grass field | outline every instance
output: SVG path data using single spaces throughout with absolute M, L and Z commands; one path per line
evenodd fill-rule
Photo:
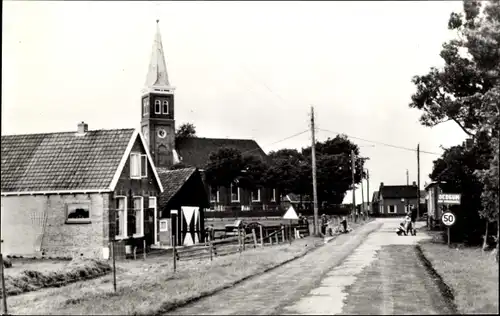
M 444 281 L 452 290 L 454 294 L 454 301 L 460 314 L 498 314 L 499 310 L 499 268 L 493 256 L 488 253 L 483 253 L 480 248 L 460 247 L 455 247 L 451 248 L 434 238 L 433 241 L 425 242 L 421 244 L 421 248 L 424 254 Z
M 150 314 L 159 313 L 182 304 L 203 294 L 212 292 L 217 289 L 229 287 L 244 278 L 254 275 L 271 267 L 276 266 L 322 244 L 324 239 L 311 237 L 294 241 L 291 245 L 285 244 L 269 247 L 250 249 L 242 253 L 216 258 L 211 263 L 209 259 L 180 262 L 176 273 L 173 272 L 171 257 L 156 257 L 143 260 L 120 262 L 118 266 L 117 280 L 118 292 L 114 293 L 111 275 L 87 281 L 70 284 L 62 288 L 45 289 L 8 298 L 9 314 L 144 314 Z

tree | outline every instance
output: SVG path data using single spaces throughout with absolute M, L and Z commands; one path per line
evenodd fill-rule
M 275 152 L 269 152 L 270 164 L 266 174 L 266 181 L 269 186 L 275 188 L 283 195 L 291 193 L 303 194 L 307 191 L 301 185 L 304 177 L 304 173 L 308 171 L 303 168 L 307 163 L 304 156 L 295 149 L 282 149 Z M 306 183 L 311 183 L 310 181 Z
M 266 186 L 266 176 L 268 169 L 268 164 L 259 157 L 253 155 L 243 156 L 243 168 L 239 177 L 238 176 L 239 186 L 243 188 L 253 190 L 262 187 Z
M 420 109 L 424 112 L 420 119 L 422 124 L 428 126 L 434 126 L 446 121 L 453 121 L 468 135 L 477 139 L 478 134 L 488 137 L 490 145 L 497 144 L 500 127 L 500 108 L 499 104 L 500 90 L 500 26 L 500 0 L 486 2 L 465 0 L 463 5 L 464 13 L 452 13 L 449 20 L 448 28 L 457 32 L 458 37 L 444 44 L 440 55 L 446 63 L 443 69 L 432 68 L 427 75 L 413 77 L 417 90 L 413 97 L 409 107 Z M 494 179 L 495 171 L 495 163 L 493 159 L 488 166 L 483 169 L 479 169 L 476 173 L 484 183 L 497 183 L 496 185 L 488 185 L 485 192 L 482 196 L 483 201 L 482 205 L 487 208 L 480 214 L 486 218 L 496 217 L 498 228 L 498 207 L 493 207 L 498 199 L 498 190 L 494 194 L 495 188 L 498 184 L 498 178 Z M 490 148 L 498 156 L 498 144 Z M 499 233 L 497 228 L 497 237 Z
M 196 134 L 196 129 L 194 125 L 190 123 L 185 123 L 180 125 L 177 129 L 175 133 L 175 143 L 176 147 L 180 145 L 185 139 L 193 138 L 197 137 Z
M 334 139 L 329 138 L 324 142 L 317 142 L 316 147 L 317 173 L 317 186 L 318 202 L 320 205 L 324 202 L 331 204 L 341 204 L 347 191 L 352 189 L 352 174 L 351 151 L 354 151 L 355 156 L 359 156 L 359 150 L 358 146 L 350 141 L 346 135 L 337 135 Z M 364 159 L 356 159 L 355 170 L 355 184 L 359 184 L 366 175 L 364 171 Z M 302 153 L 309 162 L 311 158 L 311 146 L 303 149 Z
M 244 161 L 241 153 L 238 149 L 232 148 L 221 148 L 209 155 L 209 160 L 205 168 L 206 179 L 209 184 L 215 186 L 223 186 L 227 187 L 237 179 L 241 174 L 241 172 L 244 168 Z

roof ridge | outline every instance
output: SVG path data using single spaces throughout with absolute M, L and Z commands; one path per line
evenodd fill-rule
M 22 136 L 41 135 L 46 135 L 65 134 L 73 134 L 77 133 L 76 129 L 75 131 L 68 131 L 56 132 L 38 133 L 34 133 L 14 134 L 7 134 L 1 135 L 1 137 L 14 136 Z M 110 131 L 124 131 L 135 130 L 135 128 L 119 128 L 111 129 L 107 128 L 109 129 L 99 129 L 89 130 L 86 132 Z

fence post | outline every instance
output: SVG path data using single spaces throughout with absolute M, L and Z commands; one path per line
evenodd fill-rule
M 176 263 L 177 259 L 176 248 L 176 240 L 175 236 L 172 236 L 172 244 L 173 264 L 173 268 L 174 274 L 176 271 Z
M 242 237 L 243 247 L 243 251 L 247 250 L 246 249 L 246 229 L 242 229 Z
M 283 224 L 281 231 L 282 238 L 282 242 L 285 243 L 285 227 Z
M 146 260 L 146 241 L 144 238 L 143 243 L 143 259 Z
M 115 242 L 116 241 L 112 240 L 111 245 L 112 258 L 113 270 L 113 285 L 114 291 L 116 294 L 117 289 L 116 280 L 116 257 Z
M 255 229 L 252 229 L 252 233 L 254 242 L 254 248 L 257 248 L 257 240 L 256 236 Z
M 0 270 L 1 279 L 2 293 L 3 309 L 3 313 L 4 315 L 8 315 L 7 308 L 7 294 L 5 286 L 4 266 L 3 255 L 4 254 L 0 253 L 0 266 L 1 272 Z
M 259 225 L 260 231 L 260 236 L 261 242 L 260 240 L 261 246 L 262 247 L 264 247 L 263 234 L 263 230 L 262 225 Z
M 276 243 L 277 244 L 279 244 L 279 239 L 278 232 L 277 230 L 275 235 Z
M 238 227 L 238 250 L 241 255 L 242 250 L 241 239 L 241 231 Z
M 210 250 L 209 248 L 210 256 L 210 261 L 214 260 L 213 259 L 213 245 L 211 240 L 209 240 L 209 246 Z

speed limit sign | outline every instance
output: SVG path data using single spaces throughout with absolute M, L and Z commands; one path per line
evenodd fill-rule
M 455 223 L 456 219 L 455 215 L 453 213 L 449 212 L 444 212 L 441 218 L 442 223 L 446 226 L 451 226 Z

